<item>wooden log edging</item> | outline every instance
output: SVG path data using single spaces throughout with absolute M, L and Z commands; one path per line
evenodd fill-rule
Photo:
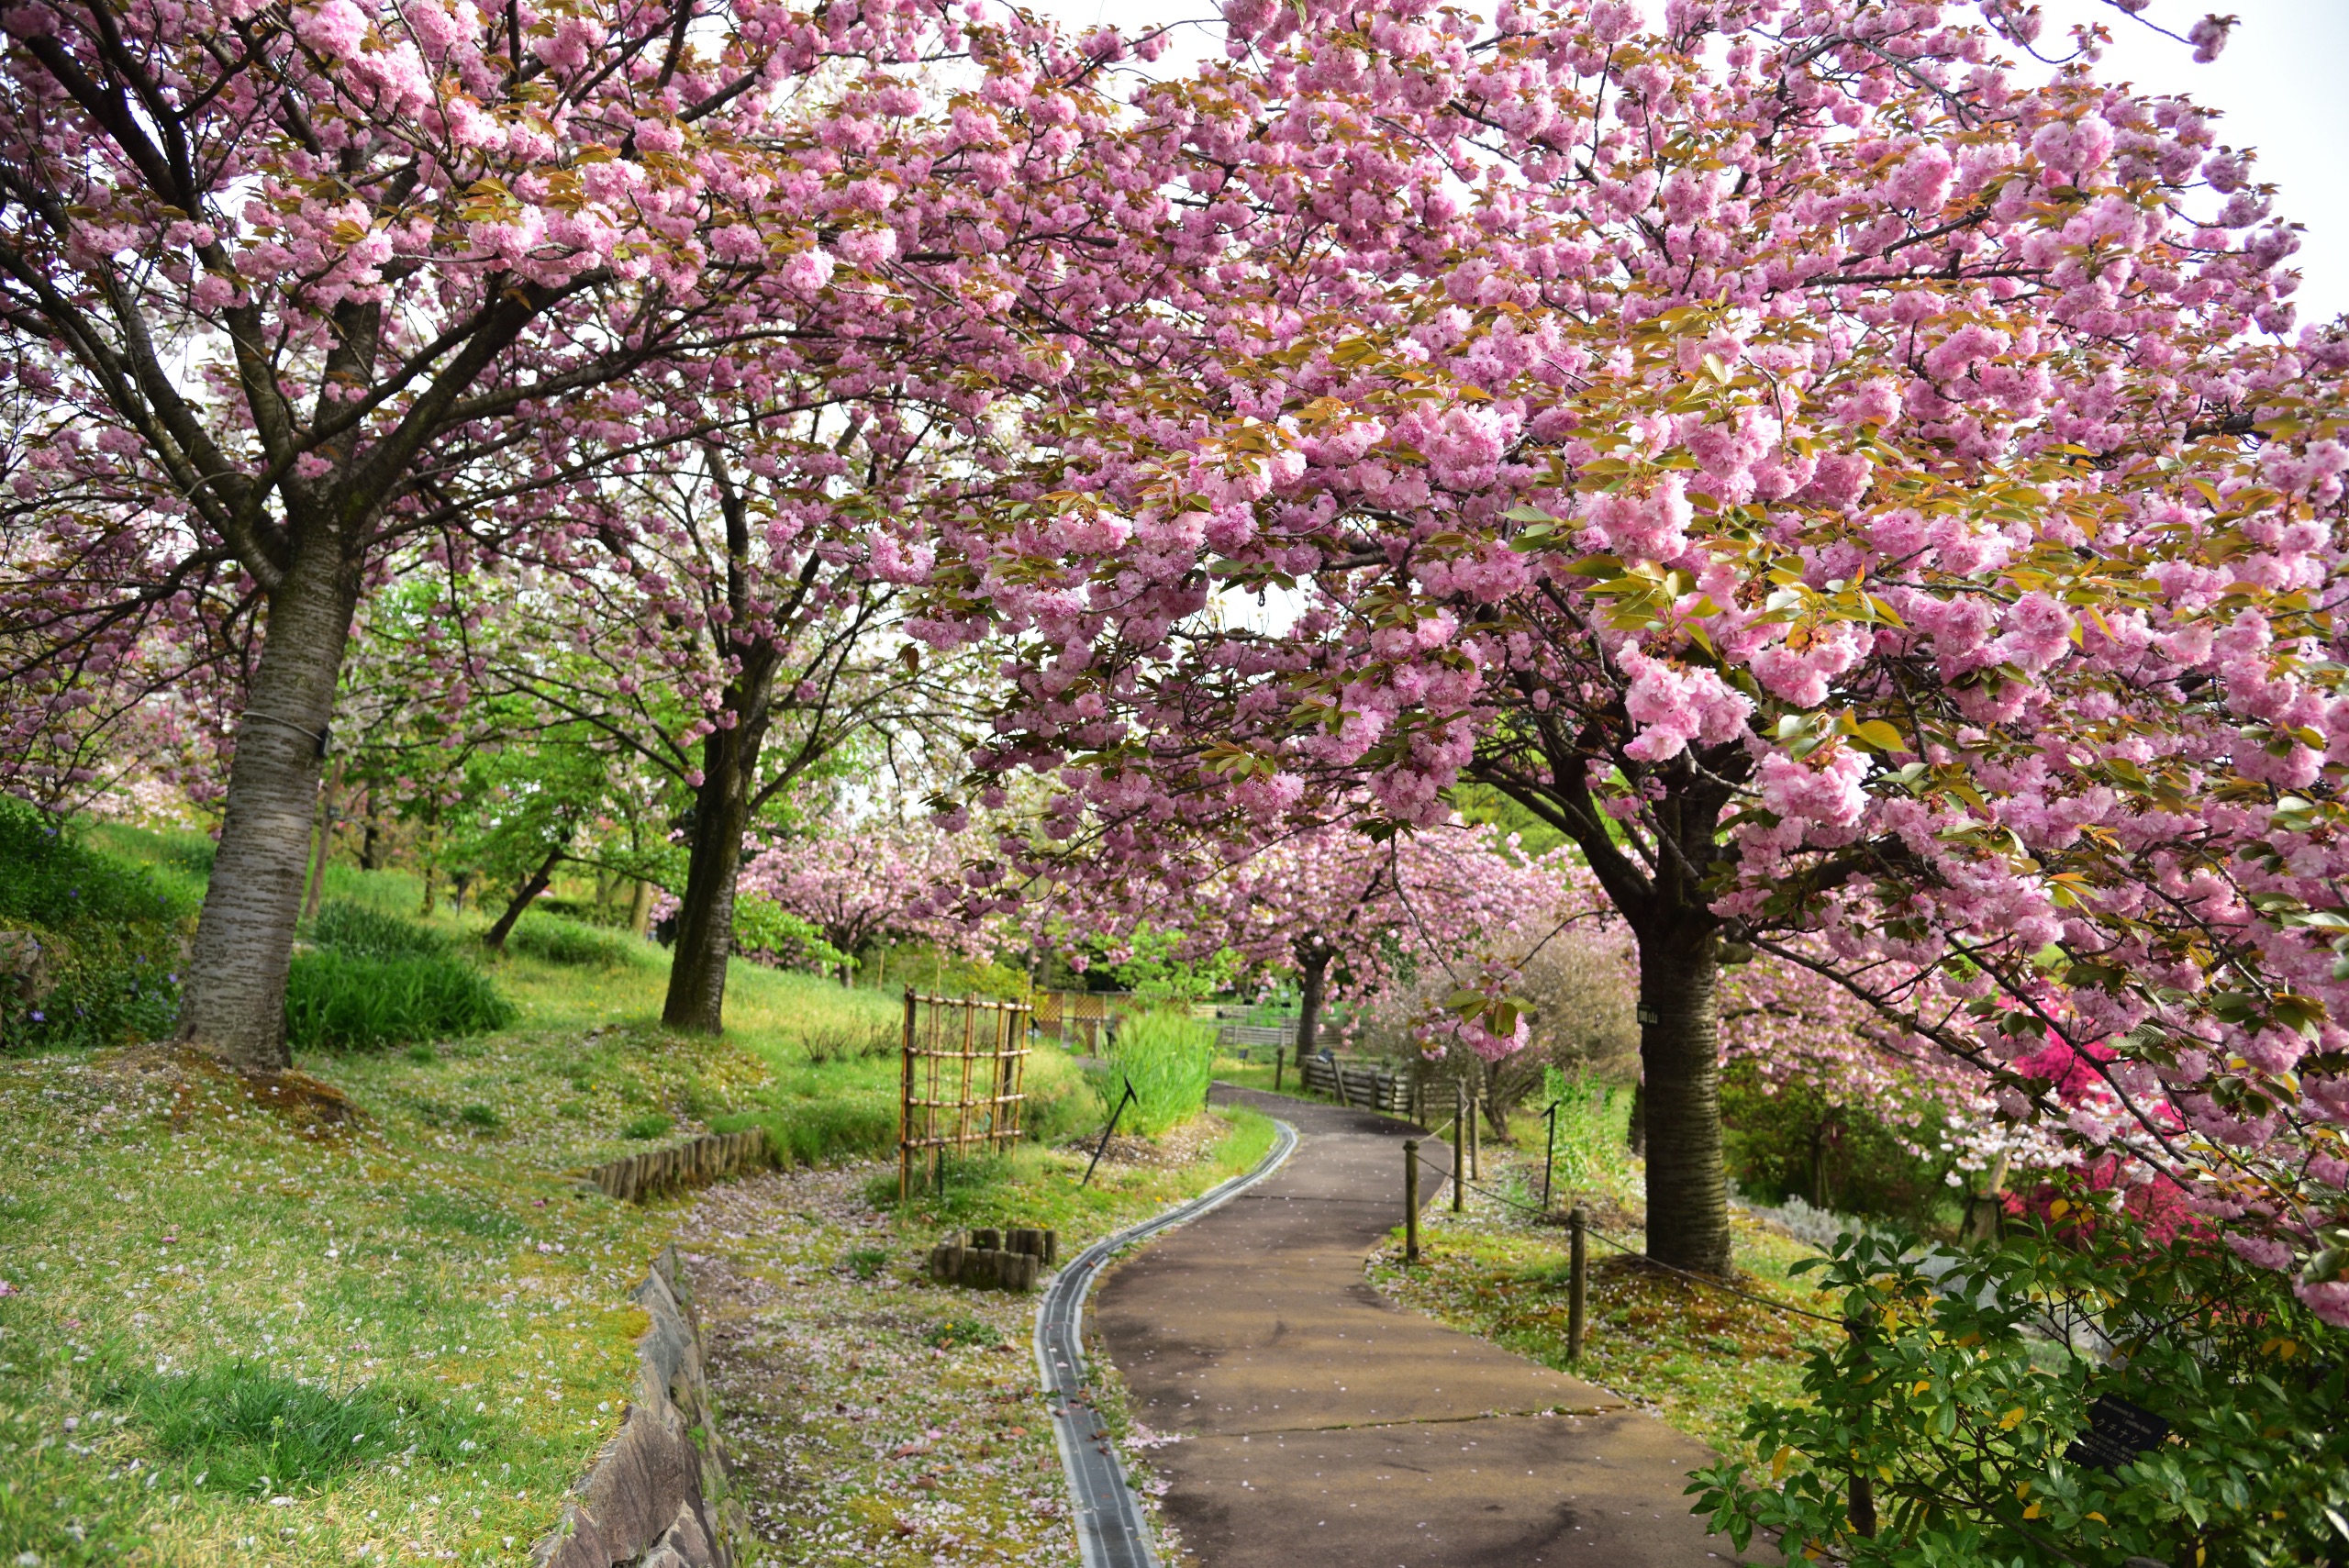
M 707 1379 L 690 1284 L 673 1247 L 663 1248 L 629 1297 L 651 1320 L 638 1342 L 639 1380 L 617 1436 L 607 1442 L 573 1493 L 555 1529 L 533 1546 L 530 1560 L 540 1568 L 734 1568 L 750 1540 L 748 1516 L 728 1492 L 728 1462 Z
M 685 1187 L 698 1185 L 747 1171 L 767 1168 L 776 1163 L 763 1129 L 754 1128 L 738 1133 L 705 1135 L 691 1141 L 611 1161 L 575 1173 L 578 1178 L 620 1202 L 635 1202 Z

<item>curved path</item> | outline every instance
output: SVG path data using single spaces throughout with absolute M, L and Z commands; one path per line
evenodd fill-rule
M 1687 1568 L 1731 1560 L 1731 1549 L 1687 1513 L 1686 1473 L 1710 1462 L 1710 1451 L 1608 1394 L 1393 1305 L 1364 1279 L 1364 1258 L 1400 1218 L 1405 1124 L 1366 1112 L 1248 1092 L 1222 1093 L 1296 1125 L 1301 1143 L 1283 1170 L 1122 1262 L 1097 1291 L 1094 1318 L 1102 1349 L 1128 1381 L 1135 1419 L 1186 1440 L 1154 1451 L 1151 1464 L 1171 1481 L 1164 1511 L 1200 1568 L 1509 1568 L 1540 1563 Z

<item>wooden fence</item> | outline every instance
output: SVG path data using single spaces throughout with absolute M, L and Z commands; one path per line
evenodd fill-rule
M 1299 1080 L 1307 1092 L 1325 1094 L 1344 1103 L 1408 1119 L 1419 1120 L 1419 1097 L 1412 1074 L 1340 1062 L 1316 1055 L 1307 1057 L 1300 1066 Z
M 1064 1045 L 1082 1044 L 1085 1055 L 1098 1055 L 1104 1029 L 1112 1017 L 1120 1010 L 1119 1005 L 1128 1000 L 1128 994 L 1040 990 L 1034 995 L 1033 1018 L 1036 1030 Z
M 966 995 L 959 998 L 924 995 L 908 989 L 904 999 L 900 1138 L 900 1197 L 910 1196 L 917 1163 L 927 1163 L 934 1184 L 950 1150 L 958 1157 L 974 1146 L 1007 1148 L 1019 1137 L 1031 1005 Z

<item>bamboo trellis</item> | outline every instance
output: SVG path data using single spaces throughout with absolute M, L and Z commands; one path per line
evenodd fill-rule
M 1040 990 L 1036 995 L 1034 1018 L 1039 1030 L 1064 1045 L 1080 1039 L 1088 1053 L 1098 1049 L 1100 1035 L 1116 1005 L 1125 999 L 1123 994 Z
M 929 996 L 908 988 L 905 994 L 900 1132 L 900 1198 L 910 1196 L 917 1162 L 929 1163 L 934 1185 L 950 1149 L 959 1155 L 975 1144 L 1006 1149 L 1019 1137 L 1031 1006 L 986 998 Z

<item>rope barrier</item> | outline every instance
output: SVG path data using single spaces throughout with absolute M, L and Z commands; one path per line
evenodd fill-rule
M 1777 1311 L 1799 1316 L 1842 1328 L 1842 1318 L 1805 1309 L 1747 1292 L 1708 1276 L 1676 1267 L 1647 1256 L 1643 1251 L 1599 1231 L 1586 1222 L 1585 1232 L 1630 1255 L 1641 1257 L 1650 1266 L 1673 1273 L 1701 1286 L 1731 1295 Z M 1498 1202 L 1527 1212 L 1546 1216 L 1552 1211 L 1528 1204 L 1474 1182 L 1464 1181 L 1461 1184 Z M 1451 1171 L 1419 1154 L 1413 1156 L 1450 1180 Z

